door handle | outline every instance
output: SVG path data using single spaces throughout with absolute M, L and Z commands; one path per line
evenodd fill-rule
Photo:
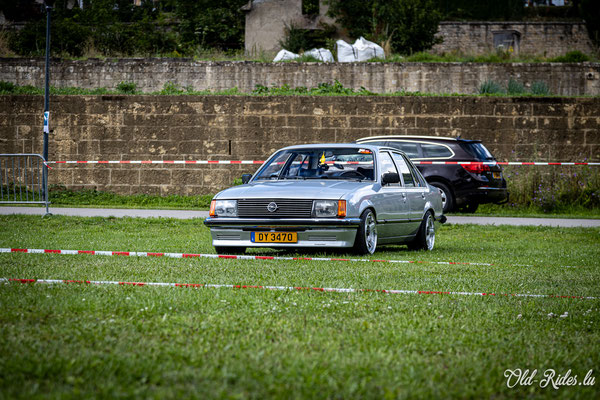
M 421 196 L 424 200 L 426 196 L 425 197 L 425 193 L 424 194 L 422 191 Z
M 404 200 L 405 203 L 406 201 L 406 194 L 404 193 L 401 194 L 403 200 Z

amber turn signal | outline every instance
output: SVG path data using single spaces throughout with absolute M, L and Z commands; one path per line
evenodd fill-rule
M 344 200 L 339 200 L 338 203 L 338 212 L 337 214 L 338 218 L 342 218 L 346 217 L 346 201 Z

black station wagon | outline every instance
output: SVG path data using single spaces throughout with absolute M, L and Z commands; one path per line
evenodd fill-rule
M 474 212 L 481 203 L 493 203 L 500 204 L 508 201 L 507 185 L 499 165 L 475 164 L 416 164 L 428 183 L 440 189 L 442 193 L 444 213 L 453 211 L 468 212 Z M 358 139 L 356 143 L 362 143 L 396 148 L 402 150 L 413 162 L 424 161 L 448 161 L 457 162 L 461 161 L 490 162 L 497 161 L 494 157 L 480 141 L 457 138 L 420 136 L 377 136 Z

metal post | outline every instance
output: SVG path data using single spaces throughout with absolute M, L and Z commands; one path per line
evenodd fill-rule
M 45 67 L 45 86 L 44 109 L 44 115 L 48 115 L 49 109 L 49 92 L 50 70 L 49 68 L 50 64 L 50 39 L 51 17 L 51 11 L 55 0 L 44 0 L 47 15 L 46 36 Z M 43 171 L 43 179 L 42 183 L 43 187 L 44 200 L 46 203 L 46 215 L 49 215 L 48 175 L 48 167 L 44 162 Z M 49 120 L 48 122 L 48 129 L 44 129 L 43 136 L 43 155 L 44 161 L 48 161 Z

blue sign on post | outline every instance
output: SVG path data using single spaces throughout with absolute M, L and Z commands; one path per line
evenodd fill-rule
M 44 114 L 43 131 L 45 133 L 49 133 L 49 111 L 45 111 Z

